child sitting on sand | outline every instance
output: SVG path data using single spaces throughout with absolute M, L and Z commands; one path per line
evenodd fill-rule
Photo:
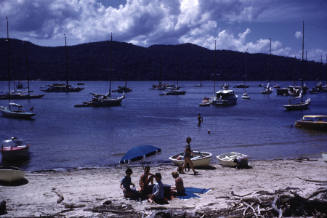
M 172 176 L 175 180 L 175 187 L 172 187 L 172 191 L 174 195 L 179 196 L 185 196 L 185 190 L 182 178 L 180 176 L 179 178 L 179 173 L 177 172 L 172 172 Z
M 154 175 L 150 173 L 150 166 L 145 166 L 144 169 L 144 173 L 140 178 L 139 182 L 140 188 L 140 192 L 142 195 L 142 197 L 146 197 L 150 194 L 152 193 L 153 187 L 153 181 Z
M 159 204 L 168 204 L 168 202 L 165 198 L 165 187 L 161 180 L 161 175 L 160 173 L 156 173 L 155 176 L 155 180 L 156 178 L 157 183 L 154 185 L 152 194 L 148 200 L 152 203 L 153 201 Z
M 140 196 L 139 192 L 135 190 L 135 186 L 134 183 L 131 182 L 131 174 L 133 173 L 131 169 L 129 168 L 127 168 L 125 172 L 126 173 L 125 177 L 121 180 L 120 187 L 123 191 L 124 195 L 125 198 L 138 199 L 139 195 Z M 133 186 L 133 188 L 130 187 Z

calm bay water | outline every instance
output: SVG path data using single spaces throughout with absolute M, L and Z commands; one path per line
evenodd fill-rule
M 260 94 L 263 89 L 257 85 L 261 82 L 246 82 L 251 86 L 247 91 L 252 100 L 244 100 L 239 97 L 244 89 L 234 89 L 239 96 L 237 105 L 230 107 L 202 107 L 198 106 L 204 96 L 211 96 L 213 92 L 213 83 L 209 81 L 203 82 L 203 87 L 195 87 L 199 82 L 179 82 L 187 92 L 185 96 L 159 96 L 160 91 L 150 90 L 151 86 L 157 82 L 129 82 L 128 86 L 134 90 L 128 94 L 121 107 L 97 108 L 88 107 L 84 108 L 74 108 L 74 105 L 91 99 L 89 92 L 102 93 L 107 92 L 108 82 L 97 81 L 95 82 L 85 82 L 85 89 L 78 93 L 46 93 L 42 99 L 22 100 L 15 100 L 15 102 L 23 104 L 27 109 L 33 106 L 37 114 L 34 120 L 19 120 L 0 117 L 0 140 L 13 136 L 17 136 L 30 144 L 31 159 L 21 167 L 28 170 L 35 170 L 82 167 L 101 167 L 117 164 L 126 151 L 136 145 L 149 144 L 162 148 L 161 154 L 155 156 L 150 160 L 158 162 L 167 162 L 170 155 L 183 151 L 186 137 L 192 136 L 192 149 L 211 152 L 215 155 L 225 152 L 236 151 L 247 154 L 253 159 L 293 158 L 305 155 L 318 155 L 322 152 L 327 150 L 327 133 L 300 129 L 292 127 L 294 121 L 301 118 L 305 114 L 327 114 L 327 93 L 308 95 L 313 100 L 309 110 L 286 112 L 282 106 L 288 102 L 289 97 L 277 96 L 275 92 L 269 96 Z M 44 81 L 31 81 L 31 89 L 40 94 L 39 87 L 52 83 Z M 203 114 L 204 122 L 201 127 L 197 126 L 197 113 Z M 7 82 L 0 81 L 0 90 L 7 91 Z M 283 88 L 292 82 L 278 82 Z M 123 82 L 113 82 L 113 88 L 123 84 Z M 7 105 L 9 100 L 0 100 L 0 105 Z M 312 87 L 316 82 L 307 82 L 308 87 Z M 229 82 L 231 87 L 240 82 Z M 217 86 L 223 84 L 218 81 Z

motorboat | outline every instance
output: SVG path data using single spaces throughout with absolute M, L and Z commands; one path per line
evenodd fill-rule
M 249 85 L 243 84 L 237 84 L 239 85 L 235 85 L 234 88 L 249 88 Z
M 311 99 L 309 98 L 308 98 L 304 101 L 302 101 L 302 100 L 298 102 L 292 103 L 293 102 L 288 102 L 290 103 L 282 106 L 287 110 L 301 110 L 308 109 L 309 104 L 311 103 Z
M 248 160 L 248 156 L 244 154 L 236 152 L 231 152 L 227 153 L 224 153 L 217 156 L 215 157 L 219 160 L 219 164 L 220 164 L 223 166 L 232 167 L 236 167 L 238 163 L 242 164 L 243 165 L 247 165 Z
M 185 95 L 186 93 L 186 91 L 177 89 L 171 89 L 169 90 L 163 94 L 167 95 Z
M 132 91 L 132 89 L 126 86 L 118 86 L 118 88 L 117 89 L 112 91 L 113 92 L 123 93 L 127 93 Z
M 246 93 L 248 92 L 244 92 L 241 97 L 243 99 L 249 100 L 250 98 L 250 96 Z
M 46 87 L 41 89 L 41 91 L 46 92 L 78 92 L 83 90 L 85 88 L 79 87 L 74 87 L 68 84 L 62 83 L 55 83 L 53 84 L 47 85 Z
M 23 171 L 18 168 L 14 167 L 10 167 L 0 166 L 0 182 L 4 182 L 9 183 L 19 181 L 23 179 L 24 179 L 25 174 L 24 171 Z
M 30 94 L 30 92 L 18 91 L 14 91 L 10 92 L 10 94 L 6 93 L 4 94 L 0 94 L 0 99 L 4 99 L 2 100 L 9 99 L 34 99 L 41 98 L 45 95 L 43 94 L 39 94 L 33 95 L 35 94 Z
M 8 106 L 9 107 L 0 106 L 0 111 L 1 111 L 3 116 L 7 117 L 18 118 L 23 118 L 27 119 L 32 117 L 35 116 L 35 113 L 27 111 L 24 110 L 22 105 L 16 103 L 10 102 Z
M 11 137 L 10 139 L 5 140 L 2 142 L 0 150 L 2 155 L 2 161 L 23 161 L 29 159 L 29 145 L 24 143 L 23 141 L 15 137 Z
M 212 153 L 208 152 L 192 151 L 193 155 L 191 156 L 191 160 L 195 168 L 196 167 L 205 167 L 209 166 L 212 157 Z M 182 166 L 184 162 L 184 153 L 179 153 L 168 158 L 170 159 L 173 163 L 179 166 Z
M 295 123 L 295 127 L 302 128 L 320 130 L 327 130 L 327 115 L 304 115 L 301 120 L 297 120 Z
M 81 104 L 77 104 L 73 106 L 76 107 L 107 107 L 116 106 L 120 106 L 122 101 L 125 97 L 125 95 L 117 97 L 112 97 L 111 95 L 107 94 L 108 95 L 103 95 L 95 94 L 91 93 L 93 96 L 91 101 L 84 102 Z
M 199 106 L 203 107 L 208 106 L 210 106 L 212 102 L 210 98 L 208 97 L 204 97 L 199 105 Z
M 235 105 L 237 102 L 237 94 L 236 96 L 233 90 L 220 90 L 216 92 L 216 95 L 212 101 L 212 104 L 215 105 L 227 106 L 231 105 Z

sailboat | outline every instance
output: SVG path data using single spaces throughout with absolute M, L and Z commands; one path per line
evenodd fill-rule
M 126 79 L 124 86 L 118 86 L 118 88 L 117 89 L 112 91 L 112 92 L 125 93 L 131 92 L 133 90 L 131 88 L 127 87 L 127 81 Z
M 25 63 L 27 74 L 27 92 L 26 92 L 22 90 L 17 90 L 17 85 L 14 90 L 15 91 L 11 91 L 10 87 L 11 79 L 11 74 L 10 59 L 11 55 L 10 50 L 9 28 L 8 22 L 8 18 L 6 16 L 7 22 L 7 33 L 8 53 L 8 85 L 9 91 L 8 93 L 0 94 L 0 99 L 25 99 L 29 99 L 40 98 L 44 96 L 45 95 L 39 94 L 41 95 L 35 95 L 29 94 L 33 91 L 30 91 L 29 75 L 28 68 L 28 60 L 27 55 L 25 42 L 24 45 L 25 59 Z M 23 85 L 20 83 L 18 83 L 18 85 Z
M 185 95 L 186 93 L 186 91 L 184 90 L 179 89 L 181 88 L 178 83 L 178 79 L 177 78 L 176 83 L 175 85 L 170 85 L 166 86 L 166 89 L 164 90 L 167 90 L 159 95 Z
M 241 97 L 241 98 L 246 100 L 250 100 L 250 97 L 247 93 L 246 88 L 250 87 L 249 86 L 245 84 L 245 80 L 247 71 L 247 61 L 246 57 L 247 57 L 246 55 L 248 54 L 244 54 L 244 73 L 245 71 L 244 75 L 244 79 L 243 86 L 240 86 L 244 88 L 244 91 Z
M 8 19 L 6 16 L 7 24 L 7 33 L 8 53 L 8 95 L 9 105 L 7 106 L 0 106 L 0 110 L 3 116 L 7 117 L 18 118 L 30 118 L 35 115 L 35 113 L 26 111 L 24 110 L 22 105 L 11 102 L 11 93 L 10 80 L 11 76 L 10 61 L 10 41 L 8 31 Z
M 311 99 L 309 98 L 308 98 L 304 101 L 303 102 L 304 88 L 304 83 L 302 79 L 301 80 L 301 87 L 300 91 L 299 96 L 295 97 L 292 102 L 292 100 L 290 100 L 288 104 L 282 106 L 287 110 L 300 110 L 307 109 L 310 103 L 311 103 Z M 303 32 L 302 37 L 303 35 L 302 42 L 302 64 L 304 60 L 304 21 L 303 23 Z M 300 101 L 297 100 L 300 99 Z
M 74 107 L 103 107 L 120 106 L 122 101 L 125 97 L 125 95 L 120 96 L 116 97 L 112 97 L 111 92 L 112 94 L 111 85 L 111 77 L 110 75 L 109 85 L 109 89 L 108 93 L 104 95 L 102 94 L 89 93 L 92 95 L 92 100 L 90 101 L 84 102 L 81 104 L 74 105 Z M 111 38 L 110 42 L 112 42 L 112 35 L 111 33 Z M 110 73 L 111 72 L 109 68 L 109 75 Z
M 273 90 L 271 86 L 270 85 L 269 81 L 268 81 L 265 87 L 264 86 L 264 90 L 260 93 L 262 94 L 269 95 L 271 94 Z M 269 65 L 268 67 L 269 71 L 267 72 L 270 72 L 271 66 L 270 67 L 271 62 L 270 64 L 271 60 L 271 39 L 270 39 L 269 54 Z
M 65 67 L 66 79 L 66 83 L 54 83 L 49 85 L 48 84 L 46 88 L 41 88 L 41 91 L 48 92 L 78 92 L 84 89 L 85 88 L 79 87 L 74 87 L 69 84 L 68 77 L 68 65 L 67 61 L 68 55 L 66 39 L 66 35 L 64 35 L 65 45 Z

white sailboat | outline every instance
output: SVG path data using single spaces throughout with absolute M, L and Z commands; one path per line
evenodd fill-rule
M 107 94 L 100 94 L 90 93 L 92 96 L 92 100 L 90 101 L 84 102 L 81 104 L 74 105 L 74 107 L 103 107 L 120 106 L 122 101 L 125 97 L 125 95 L 114 97 L 112 96 L 111 83 L 111 77 L 110 75 L 109 86 L 109 90 Z M 111 33 L 111 38 L 110 42 L 112 42 L 112 35 Z M 110 71 L 109 69 L 109 74 L 111 74 Z
M 303 98 L 304 90 L 304 83 L 302 78 L 301 81 L 301 85 L 300 92 L 298 96 L 290 100 L 288 104 L 283 105 L 283 107 L 287 110 L 301 110 L 308 109 L 309 104 L 311 103 L 311 99 L 309 98 L 307 98 L 304 102 Z M 304 23 L 303 21 L 303 26 L 302 43 L 302 64 L 304 60 Z

